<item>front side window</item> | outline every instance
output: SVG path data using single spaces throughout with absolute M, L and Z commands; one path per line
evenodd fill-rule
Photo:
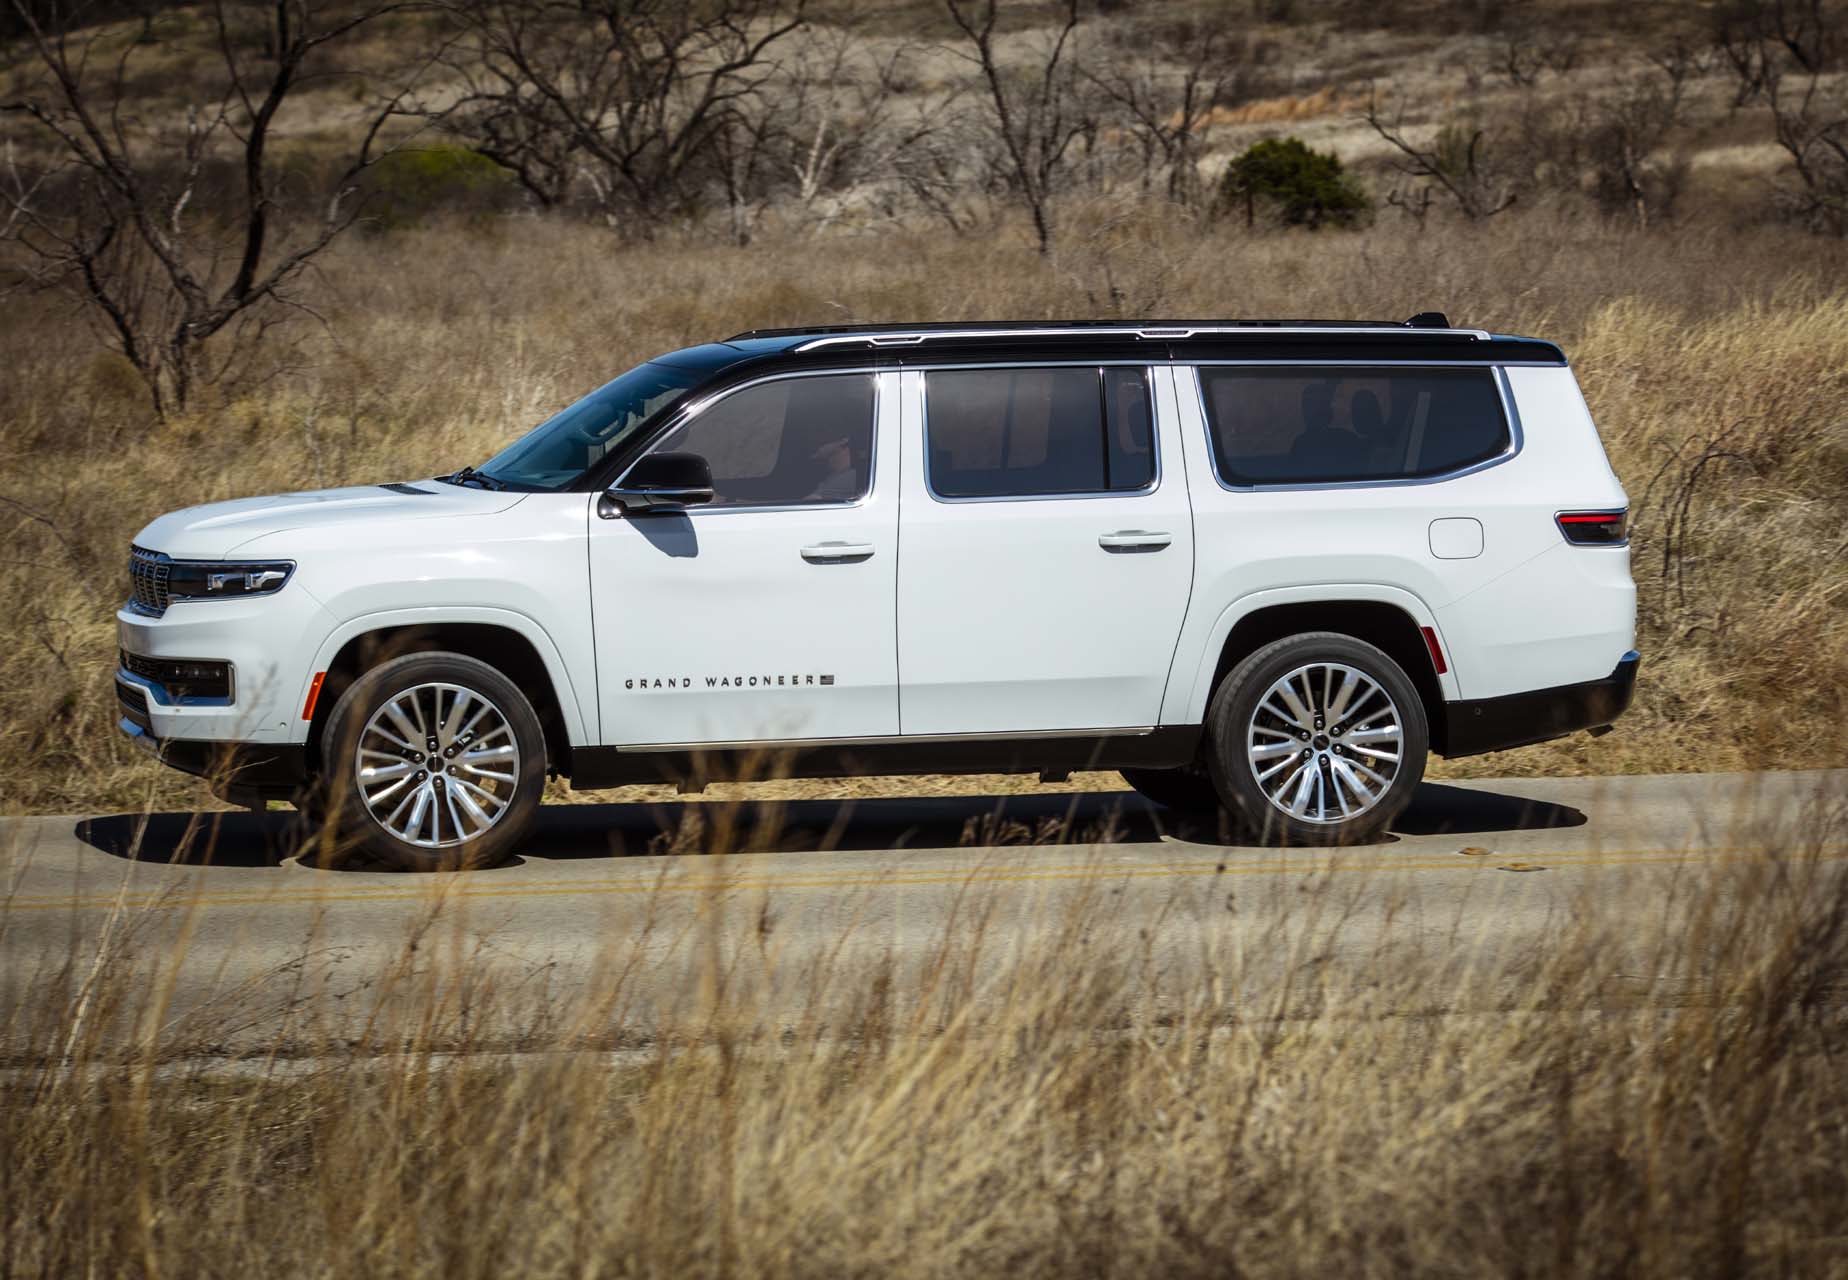
M 1424 478 L 1448 473 L 1497 457 L 1508 449 L 1512 436 L 1490 368 L 1202 368 L 1198 370 L 1218 475 L 1232 485 L 1325 483 Z
M 665 436 L 653 451 L 689 452 L 704 457 L 712 470 L 716 507 L 771 506 L 849 503 L 866 496 L 870 484 L 876 385 L 872 374 L 844 374 L 780 379 L 747 387 L 717 401 Z
M 926 378 L 928 475 L 932 492 L 944 498 L 1030 497 L 1134 491 L 1147 488 L 1154 480 L 1153 418 L 1146 372 L 1142 368 L 1086 368 L 946 370 L 929 373 Z

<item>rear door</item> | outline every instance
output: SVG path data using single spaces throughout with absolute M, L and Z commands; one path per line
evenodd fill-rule
M 773 741 L 889 736 L 899 732 L 894 614 L 897 557 L 898 459 L 894 374 L 859 373 L 791 376 L 751 384 L 701 408 L 654 447 L 706 456 L 713 472 L 716 501 L 678 513 L 590 517 L 590 555 L 602 739 L 610 745 L 745 744 Z
M 1192 522 L 1168 370 L 1155 366 L 1062 366 L 914 371 L 903 374 L 904 474 L 897 609 L 902 730 L 905 735 L 1030 734 L 1155 726 L 1189 595 L 1193 560 Z

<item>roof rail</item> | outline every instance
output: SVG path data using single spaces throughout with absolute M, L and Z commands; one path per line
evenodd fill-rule
M 793 348 L 800 352 L 841 345 L 860 344 L 876 347 L 911 347 L 934 341 L 1011 338 L 1071 338 L 1107 336 L 1155 341 L 1178 340 L 1217 335 L 1298 333 L 1324 335 L 1345 333 L 1384 337 L 1396 332 L 1409 336 L 1446 336 L 1485 340 L 1491 336 L 1484 330 L 1452 328 L 1443 312 L 1423 312 L 1402 322 L 1291 320 L 1149 321 L 1131 324 L 1107 321 L 1063 322 L 1044 324 L 1009 322 L 967 324 L 861 325 L 806 329 L 755 330 L 739 334 L 726 341 L 760 338 L 808 338 Z

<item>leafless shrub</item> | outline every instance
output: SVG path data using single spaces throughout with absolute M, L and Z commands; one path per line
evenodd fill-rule
M 588 188 L 590 205 L 611 224 L 647 235 L 666 217 L 699 209 L 716 184 L 734 205 L 749 176 L 739 166 L 760 161 L 755 146 L 775 128 L 763 90 L 776 71 L 774 55 L 803 24 L 805 0 L 722 0 L 694 6 L 667 0 L 449 0 L 444 5 L 461 35 L 447 64 L 465 88 L 443 126 L 472 149 L 509 169 L 542 206 L 563 205 L 577 188 Z
M 787 142 L 782 160 L 792 184 L 788 194 L 814 231 L 826 227 L 840 212 L 839 202 L 829 199 L 858 189 L 874 205 L 918 183 L 917 197 L 929 208 L 933 194 L 949 199 L 956 183 L 932 184 L 926 177 L 935 161 L 947 177 L 956 167 L 951 158 L 961 145 L 940 146 L 938 136 L 954 129 L 961 103 L 956 89 L 914 97 L 907 92 L 919 47 L 901 41 L 882 51 L 868 37 L 869 23 L 851 14 L 839 22 L 809 28 L 789 68 L 777 107 Z M 960 225 L 951 205 L 950 225 Z
M 1681 121 L 1688 68 L 1681 62 L 1671 62 L 1659 68 L 1659 74 L 1644 73 L 1631 79 L 1610 96 L 1596 101 L 1590 108 L 1586 142 L 1596 197 L 1605 212 L 1624 212 L 1633 217 L 1640 230 L 1671 213 L 1688 171 L 1685 158 L 1670 149 L 1671 137 Z
M 1788 170 L 1776 196 L 1778 205 L 1790 217 L 1813 230 L 1848 237 L 1848 85 L 1834 72 L 1848 56 L 1848 10 L 1834 0 L 1737 0 L 1715 15 L 1715 47 L 1735 78 L 1735 103 L 1762 100 L 1772 113 L 1774 140 L 1788 157 Z
M 134 366 L 158 414 L 185 406 L 200 383 L 216 381 L 245 366 L 248 351 L 297 304 L 289 287 L 359 216 L 358 179 L 391 148 L 381 145 L 381 130 L 403 110 L 404 90 L 373 111 L 315 200 L 286 196 L 270 147 L 277 113 L 305 85 L 333 74 L 319 63 L 325 52 L 405 5 L 394 0 L 371 0 L 356 7 L 327 0 L 215 0 L 210 12 L 210 50 L 224 88 L 209 96 L 189 98 L 177 123 L 141 115 L 130 85 L 142 44 L 80 25 L 79 10 L 13 0 L 13 12 L 26 33 L 30 72 L 22 89 L 2 109 L 29 122 L 40 151 L 25 157 L 8 144 L 3 233 L 23 251 L 28 285 L 60 290 L 78 299 L 110 345 Z M 233 29 L 261 24 L 264 52 L 256 53 Z
M 1151 43 L 1147 29 L 1123 29 L 1080 72 L 1108 101 L 1134 152 L 1142 192 L 1150 192 L 1160 177 L 1169 200 L 1192 205 L 1201 195 L 1199 164 L 1205 133 L 1217 109 L 1248 97 L 1257 77 L 1253 45 L 1215 21 L 1197 18 L 1178 22 L 1162 39 Z
M 1733 73 L 1736 82 L 1735 105 L 1742 105 L 1762 97 L 1781 74 L 1780 66 L 1794 67 L 1797 71 L 1813 75 L 1836 67 L 1848 50 L 1848 29 L 1839 0 L 1726 0 L 1712 9 L 1709 19 L 1714 48 Z
M 1442 192 L 1460 213 L 1472 221 L 1494 216 L 1515 205 L 1518 195 L 1515 177 L 1495 148 L 1489 144 L 1487 130 L 1473 124 L 1445 125 L 1427 148 L 1412 143 L 1403 122 L 1403 108 L 1389 121 L 1376 95 L 1370 98 L 1364 117 L 1366 123 L 1400 154 L 1394 168 L 1408 181 L 1388 193 L 1387 203 L 1413 214 L 1422 221 L 1436 192 Z
M 1524 24 L 1501 38 L 1497 45 L 1491 69 L 1515 88 L 1532 88 L 1547 74 L 1566 75 L 1577 65 L 1582 49 L 1582 41 L 1578 33 L 1554 24 Z
M 1791 215 L 1811 229 L 1848 237 L 1848 87 L 1837 81 L 1830 83 L 1814 73 L 1795 77 L 1772 76 L 1765 91 L 1773 114 L 1775 139 L 1788 156 L 1794 182 L 1786 182 L 1779 193 L 1780 204 Z

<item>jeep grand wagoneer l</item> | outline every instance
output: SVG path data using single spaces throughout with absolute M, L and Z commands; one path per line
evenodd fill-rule
M 1226 322 L 917 325 L 756 332 L 663 355 L 620 375 L 484 462 L 441 477 L 212 504 L 155 519 L 130 550 L 132 597 L 119 613 L 121 726 L 177 767 L 211 776 L 225 795 L 321 803 L 349 836 L 400 867 L 489 863 L 521 842 L 551 772 L 578 788 L 716 776 L 745 765 L 801 775 L 1111 768 L 1163 805 L 1221 806 L 1257 836 L 1291 843 L 1355 841 L 1391 823 L 1422 776 L 1427 751 L 1461 756 L 1606 726 L 1627 707 L 1637 667 L 1624 498 L 1565 357 L 1553 343 L 1464 329 L 1428 314 L 1406 323 Z

